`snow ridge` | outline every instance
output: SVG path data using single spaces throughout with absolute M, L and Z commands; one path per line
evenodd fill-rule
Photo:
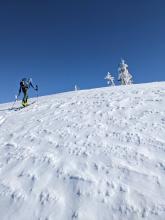
M 164 220 L 165 214 L 165 110 L 165 82 L 125 86 L 77 91 L 39 98 L 38 102 L 18 111 L 10 110 L 11 103 L 0 105 L 0 215 L 2 220 L 96 220 Z M 17 103 L 17 107 L 21 104 Z

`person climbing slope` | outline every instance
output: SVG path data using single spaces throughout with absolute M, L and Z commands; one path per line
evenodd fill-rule
M 37 84 L 35 88 L 32 83 L 32 79 L 31 78 L 27 79 L 28 78 L 23 78 L 20 82 L 20 86 L 18 94 L 16 97 L 16 101 L 17 100 L 22 90 L 24 97 L 23 95 L 22 104 L 24 107 L 28 105 L 28 90 L 31 86 L 35 91 L 38 91 L 38 87 Z

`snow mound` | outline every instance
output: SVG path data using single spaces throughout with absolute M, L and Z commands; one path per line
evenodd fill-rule
M 12 103 L 0 105 L 0 220 L 139 220 L 143 219 L 152 220 L 165 220 L 165 82 L 161 83 L 155 83 L 77 91 L 49 96 L 29 100 L 32 104 L 25 108 L 19 110 L 20 103 L 16 103 L 14 109 L 10 110 Z

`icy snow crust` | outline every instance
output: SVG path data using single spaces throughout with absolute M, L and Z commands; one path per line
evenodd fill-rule
M 156 83 L 86 90 L 53 95 L 39 98 L 38 102 L 18 111 L 10 110 L 12 103 L 0 105 L 0 220 L 7 220 L 131 220 L 165 220 L 165 83 Z

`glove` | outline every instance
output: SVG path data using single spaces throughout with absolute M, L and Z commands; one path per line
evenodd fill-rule
M 34 90 L 38 91 L 38 86 L 36 84 L 36 89 Z

